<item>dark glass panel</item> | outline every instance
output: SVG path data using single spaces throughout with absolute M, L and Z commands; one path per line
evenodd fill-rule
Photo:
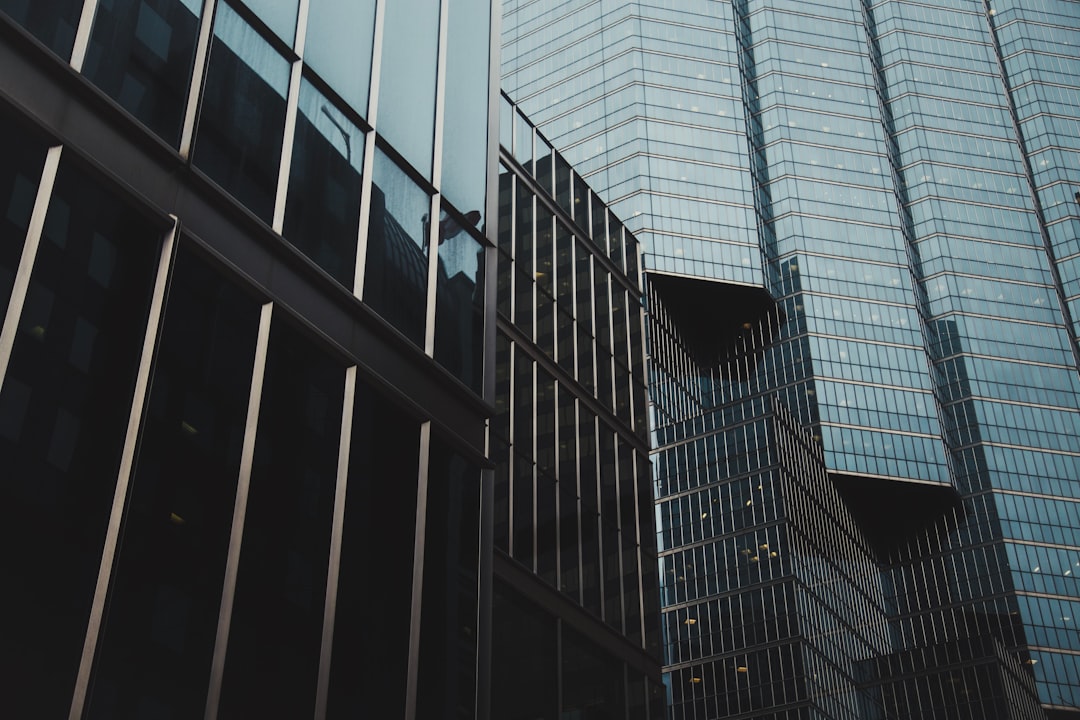
M 459 0 L 450 6 L 448 23 L 444 99 L 443 158 L 441 188 L 447 199 L 465 214 L 485 213 L 488 128 L 488 59 L 489 54 L 491 2 L 483 0 Z
M 641 629 L 641 615 L 637 555 L 637 517 L 634 469 L 634 449 L 624 441 L 620 441 L 618 447 L 620 524 L 621 530 L 622 566 L 625 617 L 625 634 L 633 643 L 642 644 Z
M 475 717 L 479 560 L 480 469 L 456 453 L 437 437 L 432 437 L 430 452 L 425 545 L 417 717 L 469 720 Z
M 593 309 L 592 290 L 593 286 L 591 270 L 591 255 L 586 246 L 575 240 L 576 293 L 577 297 L 576 318 L 579 326 L 591 336 L 593 329 Z
M 624 270 L 625 267 L 623 259 L 623 228 L 621 224 L 612 212 L 608 211 L 609 216 L 608 221 L 609 245 L 608 251 L 609 256 L 620 270 Z
M 557 358 L 559 364 L 571 377 L 575 377 L 575 364 L 574 343 L 575 325 L 572 317 L 563 306 L 559 305 L 556 312 Z
M 573 181 L 573 188 L 574 196 L 573 200 L 574 218 L 576 224 L 587 233 L 590 231 L 589 212 L 590 200 L 590 193 L 587 185 L 583 179 L 575 173 Z
M 513 558 L 532 570 L 534 566 L 534 487 L 533 476 L 535 468 L 528 456 L 519 455 L 515 450 L 512 478 L 513 530 Z
M 554 197 L 561 208 L 568 214 L 572 213 L 571 180 L 571 169 L 569 163 L 558 152 L 554 153 L 555 177 L 555 188 Z
M 558 719 L 557 630 L 554 618 L 530 603 L 505 584 L 497 582 L 494 589 L 492 628 L 491 717 L 503 720 L 554 720 Z
M 392 401 L 359 380 L 355 400 L 334 635 L 327 717 L 403 717 L 408 659 L 408 652 L 419 461 L 419 423 L 401 410 Z
M 5 680 L 4 710 L 14 717 L 61 717 L 67 714 L 83 642 L 117 478 L 160 246 L 162 231 L 109 193 L 99 180 L 65 164 L 59 170 L 25 304 L 0 398 L 0 499 L 7 515 L 0 527 L 0 545 L 3 549 L 5 611 L 0 629 L 0 668 Z
M 159 715 L 194 718 L 204 712 L 222 590 L 259 320 L 259 304 L 189 251 L 181 249 L 175 264 L 135 474 L 131 486 L 120 548 L 92 682 L 88 718 L 142 718 L 150 707 Z
M 532 277 L 534 270 L 534 262 L 533 257 L 535 236 L 533 222 L 534 194 L 519 183 L 517 196 L 515 240 L 514 249 L 514 261 L 519 271 Z
M 560 589 L 576 600 L 579 594 L 579 583 L 580 554 L 578 536 L 578 512 L 577 459 L 577 425 L 575 397 L 561 384 L 558 395 L 558 473 L 560 532 L 559 540 L 561 567 Z
M 536 333 L 535 342 L 544 353 L 550 358 L 555 358 L 555 317 L 556 311 L 554 298 L 544 291 L 538 289 L 536 293 Z
M 537 563 L 536 574 L 546 583 L 555 586 L 557 581 L 558 530 L 557 525 L 557 485 L 553 475 L 538 470 L 536 484 L 536 545 Z
M 0 210 L 3 214 L 0 218 L 0 319 L 5 316 L 37 193 L 46 151 L 44 140 L 35 137 L 5 113 L 0 112 L 0 157 L 4 157 L 0 169 Z
M 515 262 L 514 285 L 515 300 L 514 309 L 514 324 L 517 328 L 526 338 L 533 339 L 533 317 L 537 310 L 537 304 L 534 299 L 535 285 L 532 275 L 525 274 L 519 264 Z
M 462 227 L 463 221 L 451 210 L 444 210 L 439 230 L 438 268 L 436 280 L 435 359 L 478 394 L 482 392 L 483 369 L 485 282 L 484 270 L 486 246 L 477 240 Z
M 363 117 L 367 115 L 375 21 L 375 0 L 310 0 L 308 14 L 304 56 L 305 63 L 317 72 L 323 80 Z
M 226 4 L 218 4 L 193 163 L 256 215 L 269 223 L 273 216 L 282 146 L 290 68 L 288 61 Z
M 301 717 L 313 713 L 320 648 L 344 386 L 344 369 L 279 315 L 272 325 L 252 469 L 219 716 L 225 720 L 253 717 Z
M 555 383 L 554 378 L 541 368 L 537 368 L 536 400 L 535 457 L 539 470 L 554 477 L 556 470 L 556 441 L 555 432 L 556 428 Z
M 70 59 L 82 7 L 84 0 L 0 0 L 0 9 L 28 31 L 55 53 L 65 60 Z
M 592 230 L 592 240 L 606 253 L 607 251 L 607 230 L 605 221 L 607 216 L 606 208 L 598 196 L 592 194 L 591 198 L 592 210 L 591 218 Z
M 423 345 L 426 316 L 430 199 L 427 193 L 422 189 L 381 150 L 376 149 L 363 300 L 417 345 Z
M 83 74 L 169 144 L 176 147 L 180 140 L 196 50 L 202 4 L 193 0 L 115 0 L 98 4 Z
M 581 504 L 582 566 L 582 593 L 584 606 L 598 616 L 601 616 L 599 525 L 598 527 L 599 509 L 597 478 L 596 417 L 589 411 L 580 406 L 579 411 L 580 422 L 578 438 L 579 442 L 579 481 Z
M 564 627 L 562 647 L 563 718 L 573 718 L 583 720 L 622 720 L 625 716 L 624 666 L 576 632 Z
M 554 152 L 551 145 L 541 137 L 537 135 L 537 150 L 536 171 L 535 176 L 538 183 L 549 196 L 553 191 L 553 180 Z
M 575 302 L 573 281 L 574 277 L 574 257 L 573 253 L 574 237 L 567 226 L 557 220 L 555 227 L 556 288 L 555 293 L 556 299 L 560 307 L 572 314 Z
M 600 472 L 600 504 L 603 562 L 605 621 L 621 633 L 623 616 L 622 612 L 620 550 L 618 489 L 616 474 L 616 450 L 614 433 L 602 420 L 599 424 L 599 441 L 598 452 Z
M 594 340 L 584 329 L 579 322 L 577 329 L 578 342 L 577 340 L 578 382 L 591 392 L 595 389 L 593 356 L 594 350 Z
M 304 78 L 301 84 L 283 234 L 286 239 L 351 291 L 354 281 L 361 195 L 364 135 L 351 121 Z
M 504 165 L 500 164 L 499 169 L 499 210 L 497 243 L 499 250 L 509 256 L 513 255 L 513 226 L 512 219 L 514 176 Z
M 510 442 L 511 437 L 510 419 L 511 405 L 511 361 L 512 345 L 501 331 L 496 333 L 495 354 L 495 415 L 491 424 L 491 429 L 494 436 Z
M 514 156 L 530 175 L 533 171 L 533 128 L 520 113 L 514 113 L 514 132 L 515 136 Z
M 638 273 L 638 245 L 636 241 L 628 231 L 624 231 L 625 244 L 626 274 L 633 283 L 637 286 L 639 282 Z
M 553 214 L 542 204 L 538 204 L 536 211 L 535 258 L 535 275 L 537 286 L 547 294 L 554 297 L 554 257 Z
M 382 43 L 381 75 L 379 88 L 378 125 L 380 133 L 425 177 L 430 179 L 432 170 L 437 60 L 439 37 L 440 0 L 396 0 L 386 6 L 384 36 L 394 40 Z
M 494 520 L 494 546 L 505 553 L 509 553 L 510 533 L 510 446 L 501 440 L 493 440 L 491 460 L 495 464 L 494 475 L 494 506 L 493 510 Z

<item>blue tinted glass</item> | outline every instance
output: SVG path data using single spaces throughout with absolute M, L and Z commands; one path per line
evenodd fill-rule
M 266 25 L 290 46 L 294 44 L 299 0 L 245 0 L 245 2 Z
M 485 81 L 488 73 L 490 3 L 478 0 L 451 3 L 449 21 L 445 94 L 443 157 L 441 188 L 447 199 L 462 212 L 484 211 L 487 156 L 488 85 Z
M 383 42 L 377 126 L 379 132 L 413 165 L 426 177 L 431 177 L 434 139 L 434 119 L 439 23 L 439 0 L 395 0 L 386 6 L 384 38 L 393 39 Z
M 55 53 L 66 60 L 70 58 L 73 46 L 81 9 L 83 4 L 82 0 L 0 0 L 0 9 L 28 31 Z
M 375 11 L 375 0 L 310 0 L 304 54 L 304 60 L 347 102 L 363 116 L 367 115 L 368 97 L 371 69 Z

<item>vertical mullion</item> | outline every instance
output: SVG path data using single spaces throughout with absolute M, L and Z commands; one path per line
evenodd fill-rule
M 273 303 L 269 302 L 262 305 L 252 378 L 230 538 L 210 679 L 205 716 L 206 720 L 215 720 L 218 712 L 232 608 L 234 601 L 242 536 L 247 506 L 261 400 L 267 358 Z
M 438 192 L 431 196 L 430 201 L 426 243 L 427 241 L 429 250 L 426 297 L 425 322 L 424 351 L 428 356 L 433 356 L 434 352 L 437 276 L 440 227 L 440 206 L 441 196 Z
M 205 77 L 217 0 L 204 0 L 199 35 L 196 52 L 191 85 L 189 91 L 179 150 L 180 156 L 186 159 L 190 159 L 201 92 Z
M 328 695 L 329 675 L 332 656 L 333 635 L 336 612 L 341 550 L 351 446 L 353 414 L 356 391 L 356 366 L 346 368 L 345 382 L 335 495 L 322 636 L 315 711 L 315 720 L 322 720 L 326 714 Z
M 302 73 L 302 57 L 306 39 L 307 18 L 309 5 L 309 0 L 299 0 L 298 15 L 294 48 L 296 57 L 291 64 L 282 151 L 277 187 L 272 227 L 278 233 L 282 233 L 291 167 L 295 130 L 298 108 L 298 99 Z
M 353 294 L 359 298 L 363 298 L 365 272 L 370 220 L 371 190 L 373 179 L 376 128 L 381 69 L 382 39 L 385 20 L 385 8 L 387 0 L 376 0 L 375 15 L 367 114 L 367 120 L 372 130 L 366 134 L 362 173 L 360 218 L 356 260 L 354 271 Z
M 431 424 L 429 420 L 421 425 L 418 464 L 418 477 L 413 565 L 410 630 L 406 693 L 405 720 L 416 720 L 418 681 L 423 584 L 428 486 L 428 476 L 431 438 Z
M 49 148 L 43 165 L 37 194 L 33 208 L 18 268 L 16 272 L 8 306 L 0 333 L 0 390 L 2 390 L 16 335 L 40 241 L 59 165 L 62 149 L 61 145 Z
M 77 29 L 70 62 L 71 67 L 78 72 L 82 71 L 88 49 L 92 26 L 100 0 L 85 0 Z
M 145 331 L 140 360 L 109 520 L 93 599 L 69 716 L 70 720 L 77 720 L 81 717 L 88 689 L 90 673 L 99 636 L 105 603 L 119 540 L 120 528 L 135 459 L 135 452 L 150 380 L 150 373 L 165 303 L 166 291 L 179 223 L 174 215 L 173 225 L 163 241 L 153 291 L 147 327 Z

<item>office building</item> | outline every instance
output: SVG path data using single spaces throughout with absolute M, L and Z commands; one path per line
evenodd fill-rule
M 485 449 L 494 383 L 494 284 L 498 98 L 491 28 L 499 10 L 486 2 L 191 0 L 2 0 L 0 17 L 0 496 L 5 509 L 0 664 L 4 714 L 26 718 L 486 717 L 491 595 L 490 512 L 493 496 Z
M 903 0 L 827 3 L 751 0 L 508 2 L 503 12 L 503 86 L 642 242 L 647 281 L 688 349 L 678 365 L 655 353 L 652 415 L 657 473 L 672 466 L 696 494 L 717 488 L 744 469 L 721 467 L 677 448 L 773 414 L 775 400 L 820 447 L 824 471 L 873 555 L 886 633 L 869 636 L 863 650 L 835 648 L 826 657 L 850 679 L 820 687 L 819 697 L 841 697 L 846 682 L 889 718 L 937 712 L 987 716 L 975 698 L 1012 698 L 991 706 L 1004 717 L 1080 714 L 1080 646 L 1077 632 L 1080 495 L 1080 384 L 1077 341 L 1080 184 L 1080 7 L 1070 1 L 966 0 L 937 6 Z M 696 534 L 661 552 L 662 571 L 692 544 L 715 545 L 724 534 L 694 507 L 675 512 L 658 475 L 660 537 L 668 524 L 694 525 Z M 729 658 L 722 642 L 691 655 L 666 656 L 672 692 L 685 669 L 706 658 Z M 681 610 L 665 589 L 665 626 L 669 645 L 675 628 Z M 829 717 L 861 717 L 850 703 L 819 712 Z M 698 703 L 674 717 L 714 717 Z M 840 608 L 856 590 L 851 587 L 827 602 Z M 702 700 L 722 694 L 701 677 Z M 712 633 L 738 633 L 735 627 L 718 620 Z M 1041 711 L 1024 698 L 1036 692 Z
M 495 465 L 493 521 L 494 575 L 491 717 L 506 720 L 549 718 L 656 720 L 665 717 L 665 694 L 660 683 L 659 595 L 646 413 L 647 399 L 638 242 L 505 95 L 501 107 L 497 265 L 495 416 L 491 426 L 491 458 Z

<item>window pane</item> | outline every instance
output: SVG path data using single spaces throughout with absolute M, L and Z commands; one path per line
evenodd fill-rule
M 377 148 L 374 169 L 364 291 L 363 300 L 416 344 L 421 346 L 424 341 L 427 283 L 428 225 L 431 205 L 429 196 L 384 153 Z
M 484 339 L 484 307 L 485 299 L 484 258 L 485 246 L 460 227 L 459 221 L 444 212 L 439 229 L 439 239 L 434 358 L 477 393 L 482 393 L 482 382 Z
M 557 632 L 555 619 L 521 597 L 505 584 L 497 582 L 494 590 L 492 623 L 491 704 L 491 716 L 503 720 L 555 720 L 559 715 L 556 706 L 558 696 L 557 657 Z
M 220 718 L 301 717 L 313 714 L 320 647 L 344 385 L 344 369 L 278 316 L 273 323 L 265 376 L 224 678 Z
M 337 602 L 328 712 L 329 718 L 382 717 L 403 717 L 409 645 L 408 629 L 411 618 L 411 597 L 419 460 L 419 423 L 361 381 L 357 384 Z
M 625 714 L 625 702 L 623 665 L 580 635 L 564 626 L 562 653 L 563 701 L 563 717 L 608 718 L 623 718 Z
M 396 0 L 386 6 L 384 36 L 395 40 L 382 45 L 379 109 L 377 121 L 378 131 L 426 178 L 431 177 L 434 134 L 434 117 L 439 26 L 439 0 Z
M 364 134 L 305 79 L 301 85 L 288 195 L 283 231 L 286 239 L 349 289 L 353 287 L 360 210 L 362 165 L 364 146 Z
M 115 0 L 99 4 L 83 72 L 94 83 L 174 148 L 179 144 L 182 125 L 191 79 L 201 13 L 201 3 L 194 0 Z
M 480 469 L 458 455 L 437 438 L 432 437 L 430 454 L 425 545 L 417 717 L 469 720 L 475 717 L 478 594 Z
M 18 24 L 22 26 L 55 53 L 66 60 L 70 59 L 83 0 L 0 0 L 0 10 L 6 13 Z
M 5 521 L 0 524 L 5 608 L 0 627 L 0 666 L 6 670 L 4 709 L 15 717 L 63 717 L 68 711 L 113 498 L 159 250 L 160 230 L 105 191 L 100 181 L 66 165 L 59 172 L 8 371 L 0 395 L 0 502 L 5 509 Z
M 182 249 L 175 264 L 135 475 L 131 487 L 120 549 L 91 687 L 89 718 L 138 718 L 152 707 L 159 716 L 197 717 L 204 711 L 224 576 L 259 319 L 259 304 L 190 252 Z
M 263 220 L 270 222 L 273 216 L 284 126 L 290 64 L 227 5 L 221 4 L 218 9 L 193 163 Z
M 480 0 L 451 3 L 449 14 L 445 90 L 444 138 L 442 190 L 451 203 L 465 213 L 485 211 L 485 184 L 487 164 L 488 85 L 484 80 L 488 75 L 489 35 L 491 3 Z
M 347 102 L 363 116 L 367 115 L 375 16 L 375 0 L 310 0 L 304 55 L 304 60 Z
M 276 34 L 290 46 L 294 45 L 296 28 L 299 0 L 245 0 L 245 4 Z
M 35 137 L 5 113 L 0 113 L 0 157 L 5 158 L 0 165 L 0 259 L 0 318 L 5 316 L 15 276 L 21 257 L 27 231 L 37 193 L 46 150 L 44 141 Z

